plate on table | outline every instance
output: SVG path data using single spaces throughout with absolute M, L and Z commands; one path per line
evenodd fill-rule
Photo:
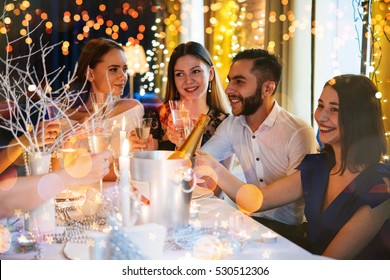
M 210 189 L 202 187 L 196 186 L 192 194 L 192 200 L 196 200 L 208 198 L 212 197 L 215 194 Z
M 55 201 L 58 202 L 67 202 L 65 201 L 74 202 L 85 198 L 84 197 L 84 196 L 76 192 L 70 191 L 66 192 L 63 192 L 59 194 L 55 197 Z
M 63 254 L 67 259 L 74 260 L 88 260 L 90 259 L 90 255 L 89 251 L 90 249 L 86 243 L 78 243 L 70 241 L 68 241 L 65 245 L 63 249 Z

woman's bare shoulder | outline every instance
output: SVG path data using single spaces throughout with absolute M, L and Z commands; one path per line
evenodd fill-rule
M 116 106 L 121 107 L 126 107 L 124 108 L 128 109 L 132 108 L 138 105 L 142 105 L 138 100 L 134 99 L 133 99 L 125 98 L 127 99 L 122 99 L 117 102 Z
M 111 115 L 115 115 L 114 116 L 122 113 L 137 106 L 142 106 L 142 105 L 138 100 L 134 99 L 121 99 L 121 100 L 117 102 L 111 114 Z

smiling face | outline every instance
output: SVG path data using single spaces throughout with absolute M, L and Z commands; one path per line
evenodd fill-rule
M 340 145 L 340 138 L 339 115 L 339 98 L 337 92 L 330 86 L 325 86 L 320 97 L 318 101 L 318 105 L 314 116 L 319 128 L 319 136 L 322 143 L 332 145 L 333 147 L 336 145 Z
M 180 99 L 193 100 L 200 99 L 204 99 L 206 102 L 206 98 L 209 81 L 213 80 L 214 74 L 214 70 L 205 63 L 200 59 L 192 55 L 185 55 L 179 58 L 178 58 L 174 67 L 174 80 L 177 90 L 180 95 Z
M 262 106 L 263 102 L 261 90 L 262 87 L 257 85 L 257 78 L 251 71 L 251 69 L 254 61 L 245 59 L 243 60 L 239 60 L 233 63 L 231 66 L 228 76 L 229 83 L 225 91 L 228 96 L 232 109 L 232 113 L 235 115 L 244 115 L 248 116 L 254 113 Z
M 89 69 L 88 78 L 91 84 L 91 91 L 95 93 L 100 93 L 107 94 L 111 93 L 115 96 L 118 96 L 122 94 L 127 81 L 127 76 L 126 72 L 127 68 L 125 55 L 123 51 L 118 49 L 112 49 L 104 55 L 101 62 L 96 65 L 94 69 Z

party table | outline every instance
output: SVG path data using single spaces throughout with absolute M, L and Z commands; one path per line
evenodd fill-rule
M 291 242 L 285 238 L 276 234 L 266 227 L 252 219 L 230 205 L 225 201 L 210 195 L 205 195 L 192 200 L 190 224 L 174 229 L 168 230 L 161 244 L 162 254 L 150 255 L 160 259 L 166 260 L 191 259 L 250 259 L 289 260 L 326 259 L 321 256 L 314 255 Z M 12 248 L 7 252 L 0 255 L 0 259 L 32 259 L 36 258 L 45 260 L 84 259 L 91 259 L 93 245 L 88 240 L 79 242 L 72 241 L 57 243 L 53 240 L 47 240 L 39 244 L 39 251 L 32 251 L 24 253 L 16 253 Z M 141 247 L 148 246 L 149 241 L 145 239 L 141 243 Z M 156 231 L 153 240 L 158 239 L 160 234 Z M 84 234 L 94 236 L 92 232 L 86 231 Z M 63 231 L 63 226 L 58 226 L 57 231 Z M 95 236 L 95 243 L 99 242 Z

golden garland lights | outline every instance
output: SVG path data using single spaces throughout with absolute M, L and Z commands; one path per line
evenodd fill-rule
M 293 38 L 295 29 L 309 23 L 296 19 L 288 0 L 282 0 L 278 3 L 282 8 L 278 10 L 271 10 L 267 15 L 265 10 L 266 1 L 232 0 L 227 1 L 217 0 L 205 0 L 203 10 L 205 21 L 205 45 L 209 50 L 220 75 L 221 80 L 225 81 L 232 56 L 244 47 L 249 48 L 255 47 L 266 48 L 273 53 L 278 45 Z M 152 48 L 146 50 L 147 60 L 152 67 L 151 71 L 143 75 L 141 92 L 154 90 L 156 94 L 163 96 L 166 82 L 166 69 L 169 56 L 173 49 L 180 41 L 180 35 L 188 32 L 182 23 L 183 10 L 188 10 L 181 1 L 168 0 L 164 1 L 155 0 L 148 8 L 155 14 L 155 22 L 149 27 L 146 23 L 136 26 L 138 33 L 127 38 L 127 42 L 131 44 L 139 44 L 144 40 L 146 30 L 150 30 L 155 34 L 152 43 Z M 356 5 L 359 13 L 371 13 L 367 17 L 367 22 L 363 20 L 363 25 L 367 27 L 366 38 L 371 39 L 370 56 L 370 63 L 367 68 L 372 80 L 376 83 L 382 95 L 381 100 L 383 107 L 385 127 L 390 149 L 390 76 L 390 63 L 383 63 L 390 60 L 386 55 L 390 55 L 390 29 L 389 22 L 390 0 L 375 0 L 365 1 L 351 0 L 354 8 Z M 78 23 L 82 27 L 76 37 L 77 41 L 64 41 L 61 47 L 63 56 L 69 55 L 72 45 L 84 40 L 89 37 L 92 31 L 104 29 L 105 34 L 115 40 L 130 29 L 130 20 L 138 19 L 144 8 L 137 6 L 131 6 L 129 1 L 125 2 L 114 8 L 114 13 L 129 17 L 129 20 L 115 21 L 116 17 L 109 13 L 108 6 L 97 1 L 97 8 L 98 14 L 94 15 L 83 8 L 87 1 L 75 0 L 68 6 L 77 5 L 77 12 L 63 11 L 62 22 L 67 28 L 72 28 L 72 24 Z M 10 1 L 5 6 L 5 12 L 13 15 L 4 17 L 0 21 L 0 38 L 14 31 L 20 26 L 18 33 L 21 37 L 26 35 L 30 24 L 39 20 L 44 20 L 45 33 L 52 34 L 54 26 L 49 14 L 39 7 L 31 12 L 33 1 Z M 287 32 L 280 35 L 280 41 L 272 40 L 265 42 L 265 26 L 271 27 L 284 22 L 288 23 Z M 33 44 L 33 39 L 26 36 L 23 41 L 27 44 Z M 14 45 L 9 45 L 4 48 L 11 54 L 14 50 Z M 316 26 L 313 22 L 312 34 L 317 36 Z

